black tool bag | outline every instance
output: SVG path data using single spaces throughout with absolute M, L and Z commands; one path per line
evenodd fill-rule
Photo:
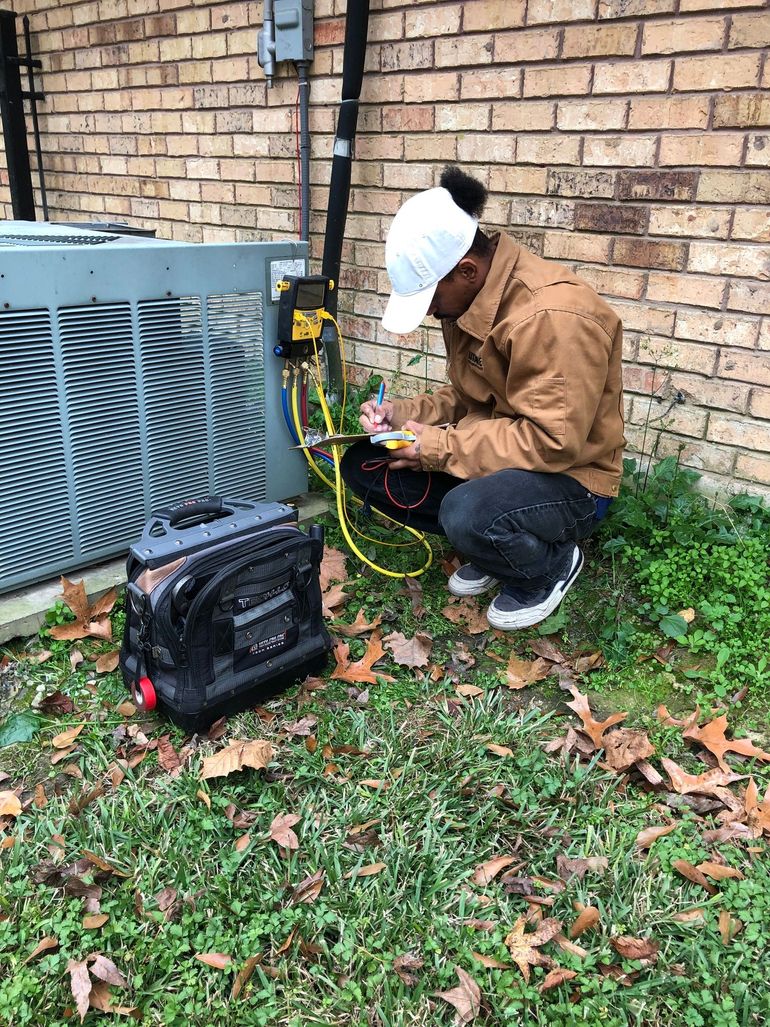
M 313 525 L 308 535 L 298 527 L 296 510 L 284 505 L 209 497 L 180 503 L 157 512 L 146 525 L 142 539 L 131 548 L 127 566 L 126 626 L 119 664 L 137 705 L 147 710 L 159 705 L 175 723 L 190 731 L 202 730 L 221 715 L 250 707 L 323 667 L 332 644 L 323 622 L 319 572 L 323 551 L 323 528 Z

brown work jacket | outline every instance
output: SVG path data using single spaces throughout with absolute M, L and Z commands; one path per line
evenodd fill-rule
M 501 233 L 486 281 L 468 310 L 456 322 L 442 321 L 450 384 L 430 394 L 394 401 L 393 428 L 399 428 L 409 419 L 428 425 L 421 436 L 420 459 L 424 469 L 442 471 L 467 480 L 510 468 L 539 472 L 568 474 L 598 496 L 616 496 L 620 484 L 624 443 L 621 364 L 622 326 L 618 316 L 591 288 L 566 268 L 532 254 Z M 450 428 L 434 427 L 449 422 Z

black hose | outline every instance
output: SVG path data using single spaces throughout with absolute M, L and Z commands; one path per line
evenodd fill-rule
M 328 304 L 331 313 L 336 316 L 338 308 L 338 293 L 342 251 L 350 191 L 352 159 L 365 62 L 369 14 L 369 0 L 348 0 L 346 20 L 343 68 L 342 97 L 335 137 L 322 265 L 322 273 L 334 280 L 336 287 L 330 295 Z M 330 325 L 325 325 L 322 338 L 327 354 L 330 384 L 337 387 L 341 386 L 341 366 L 335 329 Z

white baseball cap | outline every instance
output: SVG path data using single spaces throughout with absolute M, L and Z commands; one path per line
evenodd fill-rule
M 385 258 L 392 289 L 382 320 L 383 327 L 394 334 L 406 334 L 414 330 L 423 320 L 430 306 L 438 282 L 450 272 L 470 249 L 478 227 L 478 221 L 458 206 L 446 188 L 438 187 L 417 194 L 405 202 L 395 216 L 386 239 Z

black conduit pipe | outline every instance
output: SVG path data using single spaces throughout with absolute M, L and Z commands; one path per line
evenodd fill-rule
M 298 61 L 296 65 L 298 77 L 299 93 L 300 128 L 300 165 L 301 201 L 300 239 L 305 242 L 309 241 L 310 195 L 310 143 L 309 120 L 309 99 L 310 85 L 308 77 L 308 61 Z
M 337 316 L 339 281 L 343 243 L 350 192 L 352 159 L 365 62 L 369 15 L 369 0 L 348 0 L 346 18 L 343 66 L 342 96 L 334 145 L 322 265 L 322 274 L 333 279 L 336 287 L 329 295 L 328 307 L 333 316 Z M 328 360 L 330 385 L 333 391 L 341 385 L 341 368 L 336 332 L 333 326 L 326 321 L 322 337 Z

